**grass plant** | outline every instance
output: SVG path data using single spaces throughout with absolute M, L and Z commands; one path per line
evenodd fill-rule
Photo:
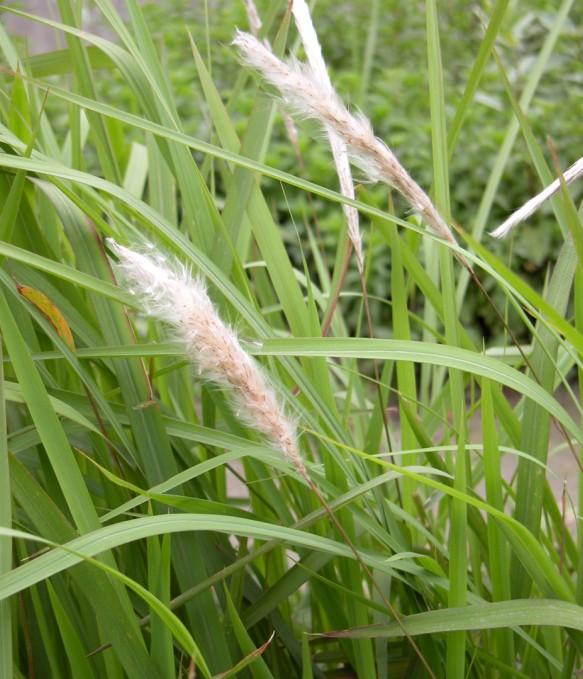
M 240 61 L 235 46 L 210 39 L 224 4 L 208 0 L 202 25 L 184 27 L 192 96 L 202 114 L 197 124 L 183 118 L 168 59 L 140 2 L 127 0 L 124 19 L 110 0 L 91 1 L 109 37 L 82 29 L 82 2 L 58 0 L 59 17 L 46 19 L 3 4 L 2 10 L 57 32 L 65 48 L 28 57 L 25 46 L 0 24 L 0 556 L 0 678 L 319 678 L 575 678 L 583 667 L 583 493 L 554 485 L 553 456 L 568 451 L 572 475 L 582 478 L 583 216 L 575 201 L 580 164 L 556 160 L 528 111 L 576 11 L 574 0 L 563 0 L 545 14 L 548 29 L 518 93 L 501 50 L 512 2 L 480 2 L 483 31 L 459 99 L 450 98 L 442 29 L 445 3 L 426 0 L 421 38 L 431 141 L 431 185 L 424 185 L 375 134 L 366 118 L 383 21 L 391 21 L 390 2 L 370 2 L 365 42 L 347 37 L 358 75 L 358 114 L 335 93 L 335 70 L 325 66 L 327 43 L 317 44 L 318 2 L 310 24 L 307 4 L 299 1 L 293 14 L 288 2 L 242 3 L 234 13 L 254 35 L 237 34 L 237 44 L 270 85 Z M 492 209 L 519 136 L 528 156 L 534 187 L 519 218 L 531 216 L 529 199 L 542 190 L 562 244 L 540 287 L 521 274 L 511 251 L 492 239 Z M 475 157 L 477 200 L 469 223 L 458 224 L 451 168 L 456 155 L 464 152 L 464 128 L 477 106 L 482 82 L 495 70 L 508 125 L 490 166 Z M 493 344 L 461 320 L 469 291 L 481 299 L 498 326 Z M 310 146 L 335 159 L 340 191 L 310 177 Z M 282 168 L 267 161 L 274 137 L 288 145 L 295 166 Z M 347 156 L 370 178 L 384 181 L 383 190 L 352 182 Z M 322 213 L 339 218 L 332 250 L 323 246 Z M 131 253 L 150 241 L 159 260 Z M 108 82 L 122 83 L 125 104 L 107 89 Z M 272 85 L 292 104 L 293 123 Z

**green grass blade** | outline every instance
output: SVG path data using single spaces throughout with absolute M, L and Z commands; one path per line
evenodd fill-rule
M 484 71 L 502 24 L 509 0 L 498 0 L 492 11 L 489 23 L 474 63 L 465 85 L 462 97 L 457 107 L 456 112 L 448 133 L 448 156 L 451 158 L 457 143 L 460 132 L 483 75 Z
M 105 176 L 116 181 L 121 178 L 117 160 L 113 150 L 113 146 L 108 129 L 102 117 L 89 111 L 88 113 L 91 129 L 94 135 L 98 153 Z M 85 96 L 96 99 L 96 89 L 92 70 L 83 43 L 73 36 L 67 36 L 68 47 L 71 61 L 74 66 L 77 85 Z M 76 26 L 77 18 L 73 4 L 67 0 L 58 0 L 58 7 L 64 22 Z
M 580 631 L 583 627 L 582 607 L 569 603 L 543 599 L 531 600 L 526 599 L 492 603 L 478 604 L 461 608 L 450 608 L 409 616 L 403 619 L 408 633 L 414 636 L 421 634 L 437 634 L 459 630 L 465 631 L 489 629 L 498 629 L 525 625 L 569 627 Z M 346 631 L 326 634 L 326 636 L 336 636 L 372 638 L 379 636 L 392 637 L 402 636 L 402 631 L 394 622 L 387 625 L 374 626 L 368 629 Z
M 49 581 L 47 587 L 56 622 L 60 631 L 67 657 L 72 673 L 76 673 L 88 679 L 92 679 L 95 675 L 87 658 L 87 654 L 90 649 L 84 648 L 73 623 L 70 619 L 59 597 Z
M 238 645 L 245 656 L 250 656 L 255 655 L 255 659 L 248 665 L 250 671 L 254 679 L 273 679 L 273 675 L 269 669 L 265 661 L 258 652 L 242 621 L 236 609 L 229 591 L 225 588 L 224 590 L 227 603 L 227 609 Z
M 531 530 L 535 536 L 539 534 L 545 483 L 545 475 L 535 466 L 521 459 L 518 468 L 515 517 Z M 520 447 L 541 462 L 546 463 L 548 452 L 551 421 L 547 413 L 531 401 L 526 401 L 522 418 L 522 433 Z M 566 313 L 577 262 L 577 252 L 570 243 L 566 243 L 563 247 L 550 280 L 547 297 L 548 302 L 560 314 Z M 532 372 L 542 387 L 551 393 L 554 387 L 555 371 L 553 360 L 557 354 L 559 342 L 546 328 L 541 328 L 530 361 Z M 521 569 L 515 564 L 512 581 L 514 593 L 527 592 L 528 583 Z
M 6 405 L 4 371 L 3 361 L 0 360 L 0 527 L 12 527 L 12 504 L 11 481 L 9 465 L 7 438 Z M 0 677 L 7 678 L 11 676 L 13 663 L 12 642 L 12 625 L 11 604 L 8 600 L 0 604 Z M 0 573 L 9 572 L 12 567 L 12 543 L 11 539 L 4 539 L 0 548 Z M 2 342 L 0 338 L 0 359 L 2 358 Z
M 25 345 L 3 293 L 0 290 L 0 324 L 3 329 L 4 341 L 28 408 L 50 460 L 74 520 L 81 531 L 89 531 L 99 525 L 98 516 L 72 451 L 43 384 Z M 116 641 L 116 649 L 129 672 L 138 676 L 138 672 L 145 672 L 146 676 L 153 674 L 149 667 L 144 645 L 129 606 L 129 600 L 121 598 L 114 608 L 108 611 L 108 616 L 116 607 L 119 612 L 118 625 L 122 634 L 126 636 L 122 645 Z M 113 605 L 104 595 L 103 604 Z M 119 597 L 119 591 L 114 596 Z
M 168 608 L 171 595 L 171 540 L 170 536 L 164 536 L 160 542 L 157 538 L 148 538 L 148 590 L 154 594 Z M 173 652 L 173 643 L 172 634 L 170 630 L 159 617 L 155 615 L 155 610 L 151 608 L 151 633 L 150 650 L 153 661 L 160 669 L 162 677 L 170 679 L 176 676 Z
M 499 510 L 504 511 L 502 491 L 502 475 L 500 463 L 500 452 L 498 446 L 492 394 L 492 386 L 488 380 L 482 380 L 481 384 L 482 392 L 482 432 L 484 443 L 484 461 L 486 492 L 486 498 L 490 505 Z M 500 601 L 510 599 L 510 585 L 508 577 L 509 559 L 507 545 L 498 525 L 489 518 L 488 523 L 489 571 L 492 582 L 493 601 Z M 513 665 L 514 653 L 512 635 L 505 631 L 495 636 L 495 641 L 498 658 L 509 665 Z
M 66 438 L 34 364 L 27 351 L 26 346 L 12 315 L 3 293 L 0 291 L 0 323 L 3 329 L 5 343 L 25 400 L 54 468 L 74 520 L 81 531 L 88 531 L 98 526 L 98 518 L 69 444 Z
M 426 2 L 428 66 L 435 196 L 438 208 L 448 221 L 451 214 L 450 202 L 446 123 L 445 118 L 445 99 L 437 8 L 435 0 Z M 447 604 L 451 607 L 462 606 L 467 600 L 467 507 L 465 503 L 453 500 L 450 508 L 449 573 L 450 586 Z M 467 475 L 465 445 L 466 434 L 464 385 L 461 373 L 450 369 L 449 378 L 451 406 L 458 445 L 455 461 L 454 488 L 465 493 Z M 456 347 L 459 343 L 454 274 L 451 253 L 440 249 L 439 257 L 444 311 L 445 332 L 448 345 Z M 447 643 L 446 664 L 448 677 L 463 679 L 465 672 L 466 641 L 464 633 L 448 634 Z
M 295 338 L 290 340 L 280 339 L 263 340 L 261 347 L 249 347 L 252 353 L 259 355 L 322 356 L 341 358 L 362 358 L 399 361 L 404 360 L 457 369 L 485 377 L 517 391 L 540 405 L 558 420 L 579 441 L 583 442 L 583 433 L 566 411 L 546 390 L 529 377 L 498 360 L 461 348 L 416 341 L 386 340 L 363 338 L 311 338 L 305 339 Z

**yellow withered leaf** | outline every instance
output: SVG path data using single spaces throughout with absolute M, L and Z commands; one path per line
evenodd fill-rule
M 74 352 L 76 348 L 71 330 L 65 318 L 61 312 L 49 298 L 45 294 L 34 288 L 16 283 L 17 288 L 19 293 L 36 307 L 49 321 L 53 326 L 60 337 L 67 345 Z

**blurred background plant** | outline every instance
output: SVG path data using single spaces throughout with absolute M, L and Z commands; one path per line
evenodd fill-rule
M 426 67 L 425 20 L 422 2 L 401 3 L 395 0 L 376 0 L 370 3 L 319 0 L 313 12 L 335 87 L 348 103 L 365 111 L 379 137 L 387 141 L 422 187 L 431 187 L 432 179 L 428 84 Z M 209 70 L 225 101 L 229 100 L 240 68 L 230 44 L 233 26 L 248 27 L 243 1 L 221 0 L 198 2 L 168 0 L 143 5 L 144 14 L 170 79 L 184 131 L 203 139 L 213 139 L 213 131 L 204 99 L 193 73 L 188 30 L 211 63 Z M 577 5 L 572 10 L 528 111 L 533 135 L 544 148 L 551 139 L 563 170 L 579 157 L 583 135 L 583 72 L 583 9 Z M 470 231 L 509 121 L 509 106 L 495 61 L 491 60 L 483 73 L 474 104 L 468 112 L 450 166 L 453 218 Z M 457 0 L 447 3 L 440 15 L 447 117 L 452 121 L 483 35 L 493 2 L 471 3 Z M 554 2 L 534 0 L 527 3 L 510 2 L 495 46 L 518 99 L 554 17 Z M 269 184 L 264 192 L 284 232 L 287 246 L 296 264 L 301 262 L 296 229 L 307 217 L 317 228 L 323 259 L 331 264 L 344 223 L 342 214 L 315 197 L 307 208 L 304 195 Z M 562 240 L 550 207 L 546 206 L 517 231 L 510 244 L 490 240 L 487 246 L 499 255 L 511 251 L 515 262 L 528 281 L 538 287 L 545 279 L 549 263 L 555 260 Z M 300 126 L 301 167 L 281 121 L 278 116 L 264 162 L 333 189 L 337 178 L 326 143 L 312 143 L 321 136 L 310 122 Z M 488 228 L 493 227 L 540 189 L 523 140 L 519 137 L 508 160 L 488 218 Z M 469 287 L 460 315 L 475 337 L 503 341 L 495 313 L 478 290 Z M 121 75 L 115 69 L 96 81 L 100 97 L 128 111 L 137 111 L 135 98 Z M 383 297 L 390 274 L 390 259 L 382 239 L 368 234 L 374 253 L 369 279 L 370 294 Z M 238 132 L 243 130 L 255 100 L 249 90 L 242 90 L 231 107 Z M 66 131 L 69 119 L 64 103 L 48 99 L 57 130 Z M 390 314 L 384 305 L 372 304 L 379 333 L 389 336 Z M 366 200 L 380 207 L 387 206 L 384 187 L 359 187 Z M 489 282 L 488 289 L 497 304 L 503 304 L 503 295 Z M 352 329 L 357 325 L 357 303 L 346 317 Z M 355 290 L 358 283 L 356 270 L 352 266 L 347 287 Z M 521 323 L 511 314 L 509 320 L 512 329 L 520 335 Z M 256 2 L 262 16 L 268 10 L 269 2 Z M 99 12 L 90 15 L 90 27 L 98 26 Z M 576 200 L 583 193 L 581 183 L 572 188 Z M 422 300 L 412 300 L 413 306 L 422 306 Z M 378 21 L 379 15 L 391 20 Z

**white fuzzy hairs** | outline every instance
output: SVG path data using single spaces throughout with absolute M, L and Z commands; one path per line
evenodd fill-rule
M 237 31 L 233 43 L 238 49 L 243 61 L 261 74 L 264 79 L 278 89 L 285 104 L 297 115 L 319 121 L 328 135 L 343 195 L 354 199 L 354 187 L 349 165 L 349 159 L 362 170 L 369 180 L 385 182 L 400 192 L 415 211 L 419 212 L 430 227 L 446 241 L 456 245 L 455 238 L 449 226 L 426 194 L 407 172 L 391 149 L 375 135 L 369 120 L 363 114 L 351 114 L 334 89 L 329 76 L 306 0 L 292 0 L 291 10 L 309 63 L 303 64 L 293 59 L 284 61 L 275 56 L 269 46 L 248 33 Z M 490 234 L 494 237 L 503 238 L 518 224 L 528 218 L 546 201 L 559 191 L 561 184 L 558 178 L 540 193 L 529 200 Z M 357 211 L 350 206 L 343 205 L 348 224 L 348 232 L 356 253 L 358 268 L 362 272 L 363 263 L 362 240 L 359 228 Z M 563 172 L 565 183 L 569 184 L 583 175 L 583 157 Z M 253 32 L 261 25 L 252 0 L 245 0 Z

